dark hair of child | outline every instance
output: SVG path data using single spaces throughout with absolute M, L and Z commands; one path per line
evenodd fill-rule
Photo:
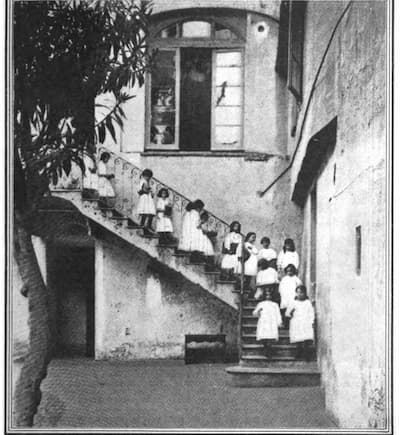
M 261 244 L 264 245 L 264 243 L 267 244 L 268 247 L 270 244 L 270 239 L 267 237 L 263 237 L 261 240 Z
M 204 208 L 204 202 L 199 199 L 198 199 L 194 201 L 193 205 L 193 209 L 200 210 Z
M 276 270 L 277 268 L 277 259 L 271 259 L 270 261 L 269 259 L 268 266 L 270 268 L 272 268 Z
M 142 177 L 146 177 L 146 176 L 150 178 L 153 177 L 153 172 L 149 169 L 144 169 L 141 175 Z
M 305 285 L 300 285 L 296 287 L 296 293 L 298 289 L 299 290 L 303 292 L 305 296 L 305 299 L 309 299 L 307 293 L 307 289 Z M 297 299 L 297 296 L 294 298 Z
M 269 267 L 269 263 L 265 258 L 259 260 L 258 265 L 259 266 L 261 270 L 265 270 Z
M 292 269 L 295 274 L 297 271 L 296 267 L 292 264 L 288 264 L 284 269 L 285 274 L 286 273 L 291 269 Z
M 230 227 L 230 232 L 235 232 L 240 233 L 241 231 L 241 225 L 239 221 L 234 221 L 230 224 L 229 229 Z M 234 228 L 236 225 L 238 228 L 236 231 Z
M 208 221 L 209 217 L 209 215 L 207 211 L 203 211 L 200 216 L 201 220 L 206 221 Z
M 288 249 L 290 252 L 294 252 L 295 250 L 295 245 L 293 239 L 287 238 L 284 242 L 283 250 L 285 253 Z
M 248 232 L 245 238 L 245 242 L 247 242 L 250 238 L 250 237 L 254 235 L 255 237 L 256 235 L 257 234 L 253 232 L 249 232 L 249 234 Z
M 190 211 L 194 209 L 194 205 L 193 202 L 189 202 L 186 206 L 186 208 L 185 206 L 186 211 Z
M 166 193 L 166 197 L 169 197 L 169 191 L 165 188 L 161 188 L 158 193 L 157 196 L 158 197 L 162 197 L 162 195 L 165 191 Z
M 112 156 L 109 155 L 111 154 L 107 152 L 103 152 L 100 157 L 100 160 L 104 161 L 104 159 L 108 159 Z

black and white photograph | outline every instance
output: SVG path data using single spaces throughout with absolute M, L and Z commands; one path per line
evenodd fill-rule
M 394 1 L 384 0 L 9 0 L 5 1 L 5 146 L 2 150 L 5 173 L 5 406 L 5 433 L 218 433 L 393 433 L 393 148 L 392 117 Z

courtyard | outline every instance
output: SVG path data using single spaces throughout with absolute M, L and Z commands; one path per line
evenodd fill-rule
M 316 429 L 335 427 L 325 412 L 322 391 L 317 387 L 275 388 L 238 388 L 230 386 L 230 377 L 225 373 L 226 364 L 212 364 L 186 365 L 180 360 L 163 360 L 127 362 L 119 361 L 99 361 L 75 358 L 53 360 L 50 364 L 47 377 L 42 384 L 42 401 L 35 419 L 34 428 L 115 428 L 128 429 L 172 428 L 259 429 L 264 430 L 281 428 Z

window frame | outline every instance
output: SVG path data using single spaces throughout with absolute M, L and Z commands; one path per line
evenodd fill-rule
M 301 103 L 303 98 L 303 83 L 304 61 L 304 48 L 305 26 L 305 14 L 307 3 L 306 1 L 297 1 L 289 1 L 289 13 L 288 36 L 288 46 L 287 79 L 287 86 L 289 90 L 295 97 L 297 101 Z M 298 32 L 301 32 L 300 47 L 300 53 L 292 54 L 296 51 L 293 49 L 293 35 Z M 294 76 L 293 72 L 294 68 L 298 69 L 299 77 L 299 83 L 294 83 Z M 296 15 L 296 19 L 294 19 L 294 15 Z
M 211 114 L 210 133 L 210 150 L 207 152 L 220 151 L 239 151 L 243 149 L 244 111 L 245 44 L 242 32 L 238 31 L 237 28 L 226 23 L 227 19 L 215 19 L 207 17 L 197 16 L 189 16 L 178 20 L 174 19 L 164 20 L 158 25 L 153 27 L 149 39 L 149 46 L 150 50 L 158 50 L 175 51 L 176 84 L 175 87 L 175 143 L 161 146 L 150 142 L 152 109 L 151 100 L 152 83 L 151 72 L 146 72 L 145 91 L 145 135 L 144 151 L 155 151 L 160 152 L 167 151 L 186 152 L 181 148 L 180 139 L 180 90 L 181 70 L 180 66 L 181 52 L 181 48 L 210 48 L 212 52 Z M 241 105 L 241 130 L 239 143 L 234 145 L 219 146 L 216 141 L 216 110 L 216 55 L 217 51 L 237 51 L 241 53 L 241 97 L 240 101 Z M 188 21 L 206 21 L 211 23 L 211 37 L 202 38 L 180 37 L 182 23 Z M 236 35 L 237 39 L 231 40 L 215 39 L 215 24 L 223 25 Z M 161 38 L 156 36 L 164 29 L 174 24 L 178 26 L 178 36 Z M 196 150 L 195 152 L 204 153 L 204 150 Z

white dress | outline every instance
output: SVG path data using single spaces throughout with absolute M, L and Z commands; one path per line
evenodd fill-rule
M 204 252 L 204 237 L 207 237 L 203 233 L 201 228 L 200 215 L 197 210 L 191 210 L 190 213 L 191 218 L 189 235 L 188 246 L 189 247 L 188 251 L 195 251 Z
M 188 211 L 186 211 L 183 217 L 182 222 L 182 232 L 179 240 L 179 244 L 178 249 L 181 250 L 185 251 L 189 251 L 190 246 L 189 245 L 191 229 L 192 221 L 192 210 Z
M 205 256 L 214 256 L 214 249 L 212 243 L 210 239 L 204 231 L 208 231 L 208 227 L 207 223 L 203 223 L 200 228 L 202 231 L 202 235 L 200 243 L 200 249 L 199 250 L 204 253 Z
M 260 270 L 257 274 L 256 282 L 257 286 L 273 284 L 277 284 L 278 282 L 278 274 L 277 272 L 274 268 L 270 267 L 264 270 Z
M 294 309 L 290 322 L 289 333 L 291 343 L 301 342 L 307 340 L 314 340 L 314 335 L 313 324 L 315 316 L 313 307 L 309 299 L 306 299 L 302 301 L 298 300 L 294 300 L 291 305 L 287 308 L 286 312 L 286 316 L 290 317 L 289 316 L 293 309 Z
M 112 185 L 109 179 L 108 179 L 104 176 L 109 174 L 107 172 L 107 167 L 105 163 L 104 162 L 100 160 L 98 164 L 98 188 L 99 196 L 102 197 L 115 197 L 115 193 Z
M 237 244 L 236 250 L 234 254 L 227 253 L 223 256 L 221 264 L 221 268 L 229 270 L 233 268 L 233 273 L 241 273 L 241 264 L 239 259 L 242 255 L 242 236 L 238 233 L 234 232 L 230 232 L 225 238 L 223 246 L 226 250 L 230 251 L 231 247 L 231 244 Z
M 166 207 L 167 206 L 171 206 L 171 202 L 170 202 L 169 198 L 163 198 L 159 197 L 157 201 L 157 210 L 156 231 L 159 232 L 168 232 L 172 233 L 173 231 L 173 227 L 171 218 L 169 216 L 165 216 L 164 212 Z
M 263 248 L 259 250 L 258 259 L 264 259 L 268 261 L 272 260 L 277 258 L 277 254 L 275 250 L 271 248 Z
M 137 211 L 137 214 L 142 215 L 140 214 L 155 215 L 156 211 L 154 201 L 151 190 L 149 193 L 145 193 L 141 195 L 139 195 L 139 199 Z M 139 183 L 139 187 L 138 191 L 140 191 L 144 186 L 149 187 L 149 185 L 147 181 L 143 178 L 141 178 Z
M 297 252 L 295 251 L 288 251 L 284 252 L 283 250 L 279 253 L 278 257 L 277 262 L 278 269 L 283 270 L 290 264 L 294 265 L 298 271 L 299 265 L 299 256 Z
M 281 298 L 280 309 L 284 309 L 291 305 L 295 299 L 296 295 L 296 287 L 302 284 L 301 280 L 296 276 L 291 276 L 285 275 L 282 279 L 279 286 L 279 291 Z
M 272 301 L 266 300 L 258 303 L 254 311 L 253 312 L 253 316 L 258 316 L 259 318 L 257 325 L 256 340 L 270 339 L 277 340 L 279 339 L 279 332 L 278 328 L 282 325 L 282 320 L 278 304 Z
M 246 241 L 244 245 L 250 254 L 250 256 L 244 264 L 244 274 L 248 276 L 256 276 L 258 271 L 258 251 L 256 247 L 251 243 Z

